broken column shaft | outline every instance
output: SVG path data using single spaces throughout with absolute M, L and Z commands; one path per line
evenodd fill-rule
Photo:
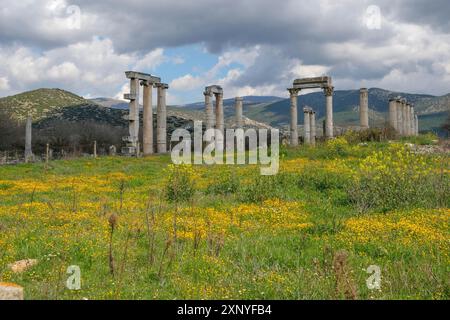
M 334 88 L 332 87 L 325 87 L 324 91 L 326 98 L 326 137 L 329 138 L 333 138 L 334 136 L 333 113 L 333 96 Z
M 309 108 L 305 108 L 303 109 L 304 115 L 304 143 L 307 145 L 311 144 L 311 127 L 310 114 L 311 110 Z
M 290 110 L 291 116 L 290 131 L 291 145 L 294 146 L 298 146 L 298 123 L 297 102 L 298 94 L 300 91 L 300 89 L 288 89 L 288 90 L 290 94 Z
M 236 115 L 236 124 L 237 128 L 243 128 L 243 98 L 239 97 L 236 97 L 235 101 Z
M 32 120 L 31 116 L 28 116 L 26 121 L 25 134 L 25 152 L 24 154 L 25 158 L 25 162 L 31 161 L 33 157 L 32 148 Z
M 364 129 L 368 129 L 369 127 L 369 117 L 368 96 L 368 90 L 365 88 L 361 88 L 360 91 L 360 127 Z

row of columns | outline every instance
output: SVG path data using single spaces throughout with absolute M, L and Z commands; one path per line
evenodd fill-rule
M 306 106 L 303 110 L 304 114 L 304 140 L 305 144 L 310 145 L 315 145 L 316 141 L 316 114 L 311 108 L 307 107 Z
M 419 131 L 418 116 L 415 111 L 414 106 L 405 99 L 406 98 L 397 97 L 389 100 L 389 122 L 390 126 L 396 130 L 400 136 L 419 136 Z
M 298 146 L 298 136 L 299 138 L 298 129 L 298 111 L 297 113 L 298 105 L 298 95 L 301 89 L 295 88 L 288 89 L 290 94 L 291 106 L 291 119 L 290 128 L 291 146 Z M 327 139 L 333 138 L 334 134 L 333 115 L 333 97 L 334 87 L 330 86 L 324 88 L 324 92 L 326 99 L 326 108 L 325 131 L 325 135 Z
M 129 122 L 129 136 L 124 138 L 126 145 L 121 152 L 125 154 L 139 154 L 140 145 L 139 147 L 140 107 L 139 101 L 140 93 L 140 86 L 143 86 L 143 155 L 150 155 L 154 153 L 153 115 L 152 96 L 152 89 L 157 88 L 157 125 L 156 140 L 157 144 L 156 153 L 167 153 L 167 119 L 166 92 L 168 85 L 160 82 L 160 79 L 147 74 L 135 72 L 126 72 L 127 77 L 130 79 L 130 93 L 123 95 L 125 99 L 130 101 L 129 106 L 129 114 L 127 118 Z

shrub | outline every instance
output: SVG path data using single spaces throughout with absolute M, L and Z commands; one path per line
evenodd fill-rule
M 350 147 L 348 141 L 343 137 L 339 137 L 334 139 L 329 140 L 326 142 L 326 146 L 331 155 L 336 156 L 346 156 L 348 155 L 350 151 Z
M 192 166 L 183 164 L 181 165 L 169 165 L 166 170 L 167 174 L 167 179 L 165 187 L 165 195 L 167 200 L 171 202 L 184 202 L 188 201 L 192 199 L 195 193 L 195 174 Z
M 421 135 L 412 137 L 406 137 L 401 140 L 405 141 L 410 142 L 417 145 L 432 145 L 439 141 L 439 139 L 435 134 L 431 133 Z
M 259 170 L 252 178 L 250 183 L 241 187 L 240 192 L 240 198 L 242 202 L 258 203 L 262 202 L 266 200 L 278 198 L 287 198 L 287 190 L 289 190 L 289 186 L 293 186 L 293 182 L 289 174 L 280 174 L 272 176 L 265 176 L 259 175 Z
M 357 207 L 360 212 L 365 212 L 371 209 L 386 212 L 391 210 L 416 206 L 425 207 L 437 207 L 448 201 L 449 187 L 449 177 L 444 170 L 439 170 L 433 163 L 433 158 L 415 154 L 403 145 L 394 144 L 386 151 L 376 152 L 362 161 L 355 173 L 356 180 L 347 190 L 352 201 Z
M 311 188 L 321 192 L 324 192 L 333 189 L 339 189 L 343 188 L 347 185 L 348 179 L 344 174 L 333 172 L 313 166 L 307 166 L 304 170 L 300 175 L 298 179 L 298 186 L 301 187 Z
M 235 173 L 226 172 L 217 177 L 217 181 L 207 187 L 206 194 L 223 195 L 227 195 L 236 193 L 239 189 L 240 185 L 240 181 L 238 177 Z

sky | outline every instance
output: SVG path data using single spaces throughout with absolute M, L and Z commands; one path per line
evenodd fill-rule
M 121 98 L 130 88 L 123 71 L 132 70 L 149 73 L 161 77 L 162 81 L 169 84 L 167 103 L 180 105 L 203 100 L 204 86 L 215 84 L 223 86 L 225 98 L 250 95 L 272 95 L 288 98 L 287 89 L 296 78 L 326 75 L 332 76 L 336 90 L 377 87 L 395 91 L 441 95 L 450 93 L 450 0 L 279 0 L 189 0 L 107 0 L 24 0 L 18 1 L 0 0 L 0 97 L 43 87 L 65 89 L 87 98 L 102 97 Z

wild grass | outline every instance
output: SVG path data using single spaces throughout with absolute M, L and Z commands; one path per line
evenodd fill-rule
M 385 143 L 353 144 L 339 140 L 313 148 L 284 149 L 279 174 L 272 177 L 261 177 L 257 166 L 198 166 L 172 167 L 168 156 L 133 159 L 114 157 L 57 161 L 48 163 L 0 167 L 0 281 L 15 282 L 25 287 L 25 299 L 367 299 L 448 299 L 450 291 L 448 277 L 450 229 L 449 190 L 449 158 L 435 155 L 421 156 Z M 75 292 L 64 287 L 69 265 L 78 265 L 81 270 L 82 289 Z M 7 268 L 8 263 L 27 258 L 38 258 L 39 264 L 22 274 L 14 274 Z M 369 290 L 365 282 L 370 275 L 365 271 L 371 264 L 381 267 L 381 290 Z

